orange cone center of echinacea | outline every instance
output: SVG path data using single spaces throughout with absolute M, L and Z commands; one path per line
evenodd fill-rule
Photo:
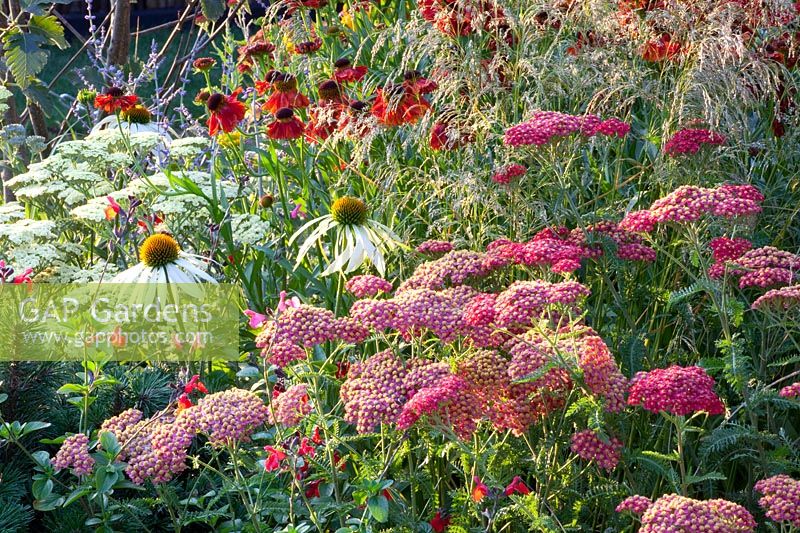
M 180 247 L 177 242 L 172 236 L 162 233 L 149 236 L 143 243 L 140 248 L 139 252 L 141 260 L 146 266 L 153 267 L 161 267 L 173 262 L 179 257 Z

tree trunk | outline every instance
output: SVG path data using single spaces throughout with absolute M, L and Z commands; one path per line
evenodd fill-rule
M 111 36 L 107 59 L 109 63 L 120 66 L 125 65 L 128 61 L 131 40 L 130 23 L 131 5 L 130 0 L 113 0 L 113 14 L 111 24 Z

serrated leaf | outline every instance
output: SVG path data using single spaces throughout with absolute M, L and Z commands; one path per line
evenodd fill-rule
M 28 28 L 30 32 L 40 35 L 46 39 L 48 43 L 53 45 L 62 50 L 68 48 L 68 44 L 64 36 L 64 29 L 58 20 L 54 15 L 32 15 L 28 23 Z
M 18 30 L 12 30 L 2 39 L 5 48 L 4 55 L 7 66 L 13 75 L 18 86 L 23 89 L 29 86 L 32 78 L 36 77 L 42 70 L 47 62 L 48 54 L 39 47 L 46 40 L 41 36 L 36 34 L 24 33 Z
M 221 0 L 200 0 L 201 8 L 203 14 L 209 21 L 216 21 L 224 15 L 225 11 L 225 3 Z

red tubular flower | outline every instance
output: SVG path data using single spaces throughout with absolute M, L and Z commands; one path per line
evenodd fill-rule
M 207 395 L 208 391 L 204 384 L 199 380 L 199 375 L 193 375 L 191 379 L 186 384 L 184 387 L 184 393 L 189 394 L 193 393 L 196 390 Z
M 504 489 L 504 495 L 509 496 L 512 494 L 517 493 L 524 495 L 530 494 L 530 490 L 525 483 L 521 480 L 520 476 L 515 476 L 509 485 Z
M 178 409 L 181 410 L 186 409 L 192 406 L 192 402 L 189 398 L 187 393 L 182 393 L 178 399 Z
M 311 439 L 315 444 L 320 445 L 324 443 L 324 439 L 322 437 L 320 431 L 320 429 L 317 425 L 315 428 Z
M 321 478 L 313 481 L 308 482 L 306 486 L 305 494 L 307 498 L 320 497 L 320 492 L 319 487 L 322 482 Z
M 107 196 L 107 199 L 110 205 L 106 207 L 104 211 L 106 220 L 109 221 L 115 219 L 122 209 L 112 196 Z
M 312 445 L 310 439 L 303 437 L 299 446 L 297 453 L 298 456 L 308 456 L 313 457 L 315 454 L 315 446 Z
M 301 120 L 295 116 L 292 108 L 282 108 L 275 113 L 275 119 L 267 128 L 267 134 L 270 138 L 275 140 L 284 139 L 290 140 L 299 138 L 304 134 L 305 126 Z
M 125 111 L 137 104 L 139 100 L 137 96 L 133 95 L 125 95 L 122 89 L 117 87 L 109 87 L 104 93 L 98 94 L 95 98 L 94 104 L 97 109 L 100 109 L 109 114 L 112 114 L 118 111 Z
M 231 94 L 226 96 L 220 93 L 215 93 L 209 96 L 205 103 L 209 112 L 209 117 L 207 123 L 209 130 L 209 134 L 212 136 L 216 135 L 220 130 L 227 133 L 231 131 L 244 119 L 246 112 L 246 106 L 238 100 L 238 95 L 242 92 L 242 88 L 238 88 Z
M 281 462 L 288 456 L 284 452 L 272 446 L 267 446 L 263 449 L 269 454 L 264 464 L 265 470 L 269 472 L 277 470 L 281 467 Z
M 449 526 L 451 521 L 451 517 L 443 514 L 441 510 L 436 512 L 434 516 L 429 522 L 434 532 L 438 533 L 442 533 L 446 531 Z
M 275 115 L 280 109 L 287 108 L 293 109 L 304 108 L 310 105 L 309 99 L 297 91 L 297 79 L 290 74 L 279 74 L 273 75 L 272 85 L 275 90 L 263 106 L 265 110 Z
M 474 502 L 478 503 L 483 500 L 488 493 L 488 487 L 475 475 L 473 479 L 474 486 L 471 493 L 471 497 Z
M 353 66 L 351 62 L 348 58 L 341 58 L 335 62 L 334 66 L 335 70 L 333 76 L 336 81 L 340 83 L 353 83 L 361 80 L 366 74 L 368 70 L 366 66 Z

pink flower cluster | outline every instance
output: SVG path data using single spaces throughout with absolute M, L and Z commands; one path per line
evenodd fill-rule
M 664 147 L 664 151 L 667 155 L 674 156 L 682 154 L 694 154 L 698 152 L 703 145 L 719 146 L 725 144 L 727 138 L 723 135 L 706 129 L 681 129 L 674 134 L 667 142 Z
M 307 414 L 311 413 L 312 407 L 310 403 L 306 384 L 295 384 L 273 398 L 270 406 L 269 419 L 269 424 L 280 424 L 287 427 L 299 424 Z
M 628 401 L 628 405 L 640 405 L 645 409 L 655 413 L 664 412 L 682 416 L 691 414 L 698 411 L 704 411 L 710 414 L 722 414 L 725 409 L 721 401 L 714 391 L 715 380 L 709 376 L 704 369 L 696 366 L 684 367 L 674 365 L 667 368 L 638 373 L 631 381 Z
M 579 371 L 590 377 L 586 382 L 587 388 L 598 397 L 604 399 L 608 410 L 617 411 L 623 407 L 626 382 L 603 341 L 589 328 L 579 327 L 573 330 L 550 331 L 542 334 L 530 330 L 520 339 L 506 347 L 510 360 L 497 351 L 476 350 L 459 362 L 454 373 L 448 364 L 418 359 L 403 361 L 388 350 L 353 365 L 340 392 L 345 405 L 345 420 L 356 425 L 358 432 L 371 432 L 381 423 L 397 424 L 400 429 L 408 428 L 425 415 L 433 415 L 451 427 L 460 437 L 465 438 L 473 433 L 479 420 L 488 420 L 499 430 L 509 429 L 516 435 L 522 434 L 540 418 L 563 406 L 574 387 L 571 375 Z M 605 358 L 602 365 L 594 363 L 603 353 Z
M 800 285 L 789 286 L 770 290 L 753 302 L 752 309 L 770 309 L 786 311 L 788 309 L 800 306 Z
M 78 433 L 66 438 L 52 461 L 53 466 L 58 470 L 70 468 L 73 475 L 78 476 L 86 475 L 91 473 L 95 462 L 94 458 L 90 456 L 88 448 L 89 437 L 82 433 Z
M 221 446 L 237 441 L 247 441 L 255 429 L 263 424 L 269 418 L 269 409 L 260 398 L 250 391 L 235 388 L 202 397 L 196 405 L 182 411 L 178 414 L 178 420 L 186 426 L 193 428 L 198 432 L 205 434 L 212 445 Z
M 496 171 L 491 178 L 495 183 L 502 184 L 508 184 L 515 178 L 523 176 L 527 170 L 527 166 L 515 163 L 506 166 Z
M 386 280 L 380 277 L 372 275 L 360 275 L 352 278 L 346 282 L 345 286 L 346 290 L 358 298 L 372 297 L 380 293 L 390 293 L 393 289 L 392 284 Z
M 416 252 L 421 253 L 419 254 L 435 255 L 447 253 L 453 250 L 453 246 L 449 241 L 435 240 L 427 240 L 416 247 Z
M 590 429 L 586 429 L 574 434 L 571 439 L 571 451 L 586 461 L 594 461 L 599 467 L 609 471 L 614 470 L 619 462 L 623 445 L 621 441 L 614 437 L 607 441 L 603 440 L 596 432 Z
M 682 186 L 666 196 L 655 201 L 648 210 L 631 212 L 620 222 L 619 227 L 626 231 L 645 233 L 653 231 L 658 224 L 669 222 L 684 223 L 695 221 L 706 215 L 727 218 L 757 214 L 761 211 L 761 204 L 765 197 L 752 185 L 735 185 L 727 184 L 714 188 L 707 188 L 695 186 Z
M 542 146 L 560 138 L 576 134 L 580 134 L 586 137 L 591 137 L 599 134 L 609 136 L 624 137 L 630 130 L 630 126 L 616 118 L 601 120 L 598 116 L 590 114 L 577 116 L 553 111 L 541 111 L 535 113 L 529 121 L 508 128 L 505 132 L 504 144 L 514 147 L 527 145 Z
M 782 397 L 790 399 L 800 399 L 800 382 L 797 382 L 782 388 L 779 394 Z
M 639 495 L 634 495 L 624 499 L 614 510 L 619 513 L 627 511 L 640 516 L 646 512 L 653 502 L 650 498 Z
M 640 533 L 668 533 L 691 532 L 724 533 L 752 533 L 755 529 L 757 524 L 751 514 L 743 507 L 727 500 L 719 499 L 700 501 L 674 494 L 668 494 L 656 500 L 642 515 Z
M 108 420 L 101 425 L 100 432 L 111 431 L 123 448 L 119 458 L 127 463 L 125 471 L 133 483 L 140 484 L 148 480 L 155 484 L 167 482 L 186 469 L 187 451 L 195 433 L 194 428 L 189 420 L 163 415 L 157 418 L 143 420 L 141 411 L 130 409 Z
M 747 251 L 732 261 L 734 264 L 733 268 L 728 268 L 728 274 L 739 278 L 739 287 L 743 288 L 756 286 L 761 288 L 779 285 L 789 285 L 796 279 L 800 268 L 800 256 L 769 246 Z M 720 270 L 724 271 L 724 266 L 712 265 L 713 274 L 721 274 Z
M 362 342 L 369 333 L 348 317 L 337 318 L 330 310 L 302 304 L 296 307 L 289 307 L 274 320 L 266 322 L 263 331 L 256 337 L 256 346 L 262 349 L 262 354 L 270 363 L 283 367 L 295 360 L 305 359 L 307 356 L 306 349 L 327 341 L 342 340 L 349 342 Z
M 800 482 L 786 475 L 777 475 L 772 477 L 758 481 L 753 488 L 758 492 L 765 495 L 759 499 L 759 504 L 766 512 L 767 517 L 776 522 L 786 522 L 800 529 Z
M 454 375 L 450 375 L 433 384 L 422 388 L 403 406 L 396 423 L 399 429 L 407 429 L 416 423 L 422 416 L 438 415 L 446 425 L 452 426 L 456 434 L 463 439 L 468 439 L 474 432 L 477 427 L 475 415 L 480 410 L 480 405 L 476 396 L 471 393 L 471 386 L 464 378 Z

